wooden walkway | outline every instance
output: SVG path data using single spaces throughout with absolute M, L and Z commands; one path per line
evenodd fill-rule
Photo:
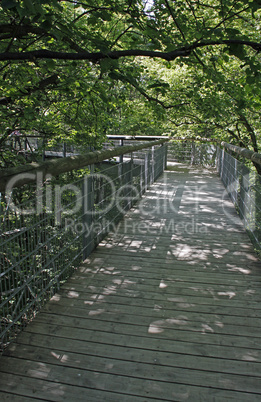
M 0 360 L 0 401 L 95 401 L 99 402 L 146 401 L 261 401 L 261 267 L 239 219 L 226 195 L 223 200 L 224 189 L 216 174 L 203 169 L 176 167 L 163 175 L 150 189 L 140 204 L 133 209 L 117 228 L 117 232 L 107 237 L 78 271 L 9 348 Z

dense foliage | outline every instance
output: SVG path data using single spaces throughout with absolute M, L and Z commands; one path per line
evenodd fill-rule
M 260 63 L 260 44 L 261 1 L 229 0 L 185 0 L 82 0 L 52 1 L 36 0 L 1 0 L 0 47 L 1 94 L 0 103 L 0 137 L 1 165 L 5 167 L 22 161 L 13 158 L 4 145 L 14 130 L 23 134 L 40 135 L 54 142 L 64 141 L 98 147 L 106 134 L 142 134 L 159 135 L 167 132 L 174 136 L 205 137 L 222 139 L 259 151 L 259 144 L 261 92 Z

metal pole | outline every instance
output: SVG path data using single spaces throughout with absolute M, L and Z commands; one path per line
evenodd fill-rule
M 90 165 L 90 175 L 84 177 L 83 184 L 83 209 L 82 222 L 84 230 L 83 233 L 83 261 L 90 255 L 94 248 L 93 227 L 93 219 L 94 197 L 94 187 L 93 189 L 94 181 L 93 177 L 94 169 L 94 165 Z

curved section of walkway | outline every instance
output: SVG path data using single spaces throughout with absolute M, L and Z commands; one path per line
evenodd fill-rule
M 0 360 L 0 397 L 2 401 L 29 401 L 34 400 L 57 401 L 200 401 L 261 401 L 261 267 L 250 242 L 221 182 L 214 172 L 177 165 L 168 170 L 147 192 L 145 196 L 110 235 L 102 242 L 91 256 L 53 298 L 36 318 L 9 348 Z

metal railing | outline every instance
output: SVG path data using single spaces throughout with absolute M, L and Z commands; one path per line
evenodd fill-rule
M 169 142 L 168 149 L 168 161 L 183 163 L 194 165 L 209 166 L 216 167 L 217 145 L 213 143 L 201 143 L 196 141 L 186 140 L 179 141 L 175 140 Z
M 261 176 L 253 169 L 247 166 L 244 162 L 239 160 L 234 157 L 224 149 L 219 149 L 218 152 L 217 165 L 217 169 L 223 183 L 241 219 L 258 254 L 261 254 Z M 232 147 L 226 147 L 229 149 Z
M 12 340 L 18 332 L 22 330 L 40 309 L 42 305 L 54 295 L 63 283 L 77 268 L 109 231 L 113 231 L 124 215 L 149 187 L 162 173 L 166 165 L 167 145 L 149 147 L 146 143 L 146 149 L 124 155 L 124 162 L 106 161 L 90 165 L 77 173 L 67 172 L 57 177 L 38 175 L 36 184 L 27 184 L 23 187 L 13 189 L 8 200 L 2 198 L 1 202 L 0 277 L 0 286 L 1 344 L 2 348 Z

